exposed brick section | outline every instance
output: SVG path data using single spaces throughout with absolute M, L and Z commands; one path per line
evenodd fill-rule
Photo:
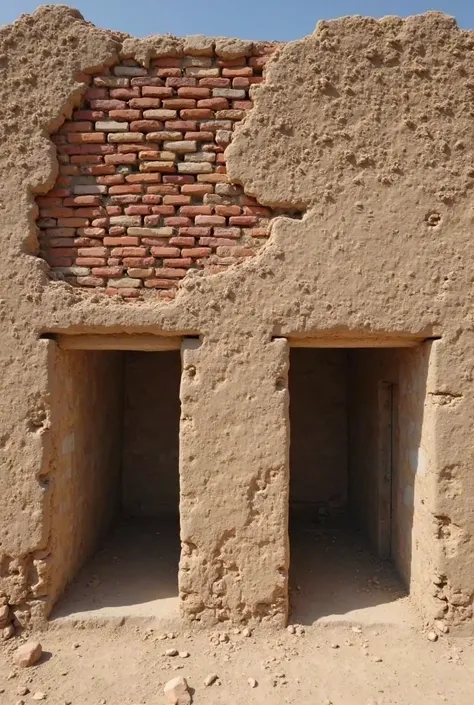
M 41 254 L 51 266 L 52 276 L 76 286 L 103 289 L 108 293 L 131 297 L 154 293 L 172 299 L 180 282 L 190 270 L 207 268 L 211 272 L 218 272 L 254 254 L 268 235 L 269 220 L 275 213 L 244 194 L 241 186 L 230 184 L 226 171 L 224 152 L 238 123 L 252 106 L 249 91 L 251 85 L 262 82 L 264 66 L 275 46 L 268 45 L 252 56 L 225 61 L 215 56 L 155 59 L 147 70 L 130 60 L 90 79 L 83 103 L 52 137 L 58 152 L 59 174 L 55 186 L 46 196 L 38 197 Z

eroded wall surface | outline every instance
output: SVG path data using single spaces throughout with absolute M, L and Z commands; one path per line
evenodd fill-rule
M 377 21 L 358 17 L 320 23 L 312 35 L 278 49 L 267 64 L 264 84 L 252 90 L 253 108 L 237 129 L 225 154 L 229 180 L 265 208 L 299 209 L 304 219 L 276 218 L 271 225 L 270 236 L 257 255 L 216 275 L 193 271 L 183 278 L 174 301 L 125 301 L 55 281 L 39 253 L 35 198 L 49 193 L 58 176 L 57 150 L 49 138 L 80 105 L 89 79 L 130 58 L 147 69 L 152 59 L 190 55 L 201 55 L 207 40 L 228 59 L 249 54 L 248 42 L 154 37 L 138 40 L 92 27 L 75 10 L 51 5 L 0 30 L 0 73 L 5 94 L 0 109 L 1 236 L 4 244 L 0 269 L 2 337 L 2 406 L 0 410 L 2 525 L 0 592 L 11 605 L 38 616 L 48 609 L 30 590 L 31 566 L 50 550 L 51 487 L 43 487 L 51 415 L 47 371 L 47 349 L 55 343 L 38 339 L 43 332 L 135 332 L 201 335 L 201 346 L 184 351 L 180 453 L 182 534 L 180 586 L 184 618 L 203 623 L 224 619 L 283 624 L 287 613 L 288 348 L 278 337 L 341 333 L 352 337 L 379 331 L 389 335 L 441 336 L 426 389 L 433 399 L 434 455 L 426 471 L 436 488 L 426 505 L 426 536 L 431 535 L 433 568 L 425 580 L 443 603 L 450 623 L 470 623 L 474 581 L 472 555 L 473 510 L 472 439 L 474 430 L 471 248 L 473 215 L 470 199 L 474 182 L 472 75 L 474 34 L 459 29 L 453 20 L 437 12 L 404 20 L 392 17 Z M 436 615 L 420 597 L 428 617 Z

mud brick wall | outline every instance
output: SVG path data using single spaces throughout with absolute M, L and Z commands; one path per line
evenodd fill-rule
M 217 55 L 154 59 L 147 70 L 129 59 L 105 72 L 87 79 L 89 84 L 82 104 L 52 137 L 57 149 L 60 170 L 55 186 L 47 195 L 38 197 L 41 253 L 51 267 L 52 276 L 80 287 L 101 287 L 108 293 L 133 298 L 155 290 L 164 298 L 173 298 L 179 283 L 191 269 L 208 268 L 210 272 L 218 272 L 254 254 L 268 235 L 268 223 L 272 212 L 244 194 L 242 187 L 228 182 L 224 152 L 232 137 L 233 131 L 252 106 L 251 87 L 263 81 L 263 68 L 277 45 L 267 44 L 254 47 L 252 55 L 224 60 Z

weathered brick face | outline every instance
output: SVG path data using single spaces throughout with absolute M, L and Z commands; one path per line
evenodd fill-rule
M 251 107 L 250 87 L 263 81 L 263 69 L 275 46 L 270 44 L 253 49 L 251 56 L 225 60 L 215 55 L 154 59 L 148 70 L 128 60 L 99 75 L 87 78 L 89 85 L 82 104 L 52 137 L 58 152 L 59 174 L 55 186 L 47 195 L 38 197 L 41 254 L 50 265 L 52 277 L 80 287 L 98 287 L 108 293 L 132 298 L 152 293 L 173 299 L 180 282 L 191 269 L 206 269 L 210 272 L 218 272 L 254 254 L 268 235 L 268 222 L 274 213 L 244 194 L 242 187 L 230 183 L 227 176 L 224 150 L 231 140 L 233 131 Z

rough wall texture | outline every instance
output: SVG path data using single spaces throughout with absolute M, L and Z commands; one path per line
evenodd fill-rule
M 272 222 L 270 237 L 257 256 L 212 277 L 194 271 L 185 277 L 173 302 L 145 301 L 130 303 L 49 280 L 49 269 L 38 253 L 35 196 L 49 192 L 59 175 L 55 147 L 49 138 L 80 104 L 86 87 L 82 79 L 131 58 L 146 67 L 152 58 L 180 56 L 188 40 L 159 37 L 137 40 L 93 28 L 74 10 L 51 5 L 0 30 L 0 69 L 4 99 L 0 107 L 1 236 L 3 245 L 0 278 L 2 397 L 0 420 L 2 523 L 0 590 L 5 599 L 39 617 L 49 611 L 50 601 L 36 599 L 31 584 L 32 565 L 48 573 L 52 484 L 45 488 L 51 416 L 47 368 L 48 354 L 56 355 L 54 342 L 38 339 L 42 332 L 114 332 L 201 335 L 201 346 L 185 343 L 181 389 L 182 413 L 180 447 L 182 546 L 180 581 L 183 617 L 204 623 L 225 619 L 283 624 L 287 613 L 288 392 L 287 387 L 288 344 L 271 336 L 343 335 L 356 338 L 378 332 L 396 336 L 441 335 L 425 389 L 431 400 L 432 453 L 423 482 L 436 489 L 426 494 L 424 532 L 432 557 L 432 568 L 423 576 L 451 624 L 471 622 L 474 580 L 472 554 L 474 476 L 472 440 L 474 432 L 472 298 L 473 269 L 471 263 L 473 213 L 469 200 L 474 182 L 472 138 L 474 34 L 459 30 L 452 19 L 435 13 L 403 20 L 391 17 L 378 21 L 356 17 L 320 23 L 313 35 L 278 50 L 268 65 L 264 84 L 252 94 L 254 106 L 225 151 L 229 178 L 264 207 L 307 209 L 301 222 L 281 217 Z M 248 44 L 217 39 L 214 44 L 228 47 L 227 59 L 248 54 Z M 430 617 L 436 616 L 430 604 L 420 601 Z

